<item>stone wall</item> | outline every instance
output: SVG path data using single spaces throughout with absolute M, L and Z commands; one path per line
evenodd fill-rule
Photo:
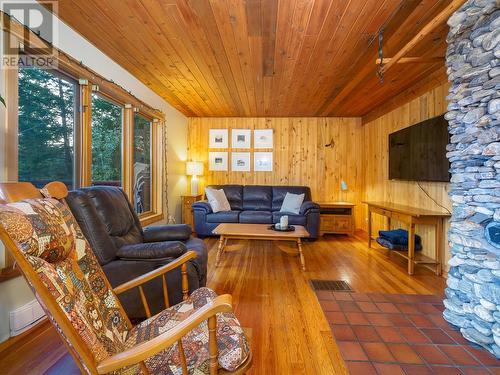
M 452 141 L 448 147 L 448 157 L 451 163 L 451 187 L 450 196 L 453 203 L 453 212 L 449 234 L 452 257 L 449 262 L 450 268 L 447 282 L 444 317 L 449 322 L 459 327 L 465 338 L 484 347 L 500 359 L 500 120 L 500 0 L 469 0 L 447 21 L 450 28 L 446 60 L 451 87 L 448 97 L 449 104 L 446 116 Z

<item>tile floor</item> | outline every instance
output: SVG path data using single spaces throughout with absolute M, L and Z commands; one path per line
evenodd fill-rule
M 446 322 L 442 317 L 443 306 L 441 298 L 433 295 L 370 294 L 344 292 L 315 291 L 345 361 L 352 374 L 381 374 L 385 375 L 400 374 L 412 375 L 421 374 L 500 374 L 500 361 L 483 349 L 467 342 L 456 328 Z

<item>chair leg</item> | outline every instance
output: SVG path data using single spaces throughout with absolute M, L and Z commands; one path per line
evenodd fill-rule
M 218 249 L 216 257 L 216 266 L 219 266 L 220 262 L 220 259 L 224 249 L 226 242 L 226 241 L 225 237 L 221 235 L 219 239 Z
M 218 350 L 216 332 L 217 326 L 216 316 L 212 316 L 208 319 L 209 341 L 209 345 L 210 367 L 210 375 L 214 375 L 218 374 Z

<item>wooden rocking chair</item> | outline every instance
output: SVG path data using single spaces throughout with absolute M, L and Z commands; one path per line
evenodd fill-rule
M 94 374 L 112 373 L 117 374 L 243 374 L 251 367 L 252 357 L 245 335 L 232 311 L 230 294 L 218 296 L 208 288 L 200 288 L 188 296 L 188 282 L 185 263 L 197 255 L 193 252 L 188 252 L 174 261 L 158 269 L 112 289 L 88 244 L 64 200 L 68 193 L 65 185 L 59 182 L 52 182 L 39 191 L 31 183 L 0 183 L 0 239 L 13 256 L 19 268 L 28 282 L 83 373 Z M 134 327 L 131 323 L 116 296 L 133 288 L 138 288 L 148 319 Z M 141 285 L 156 277 L 162 277 L 166 310 L 152 317 Z M 181 266 L 184 301 L 172 307 L 168 307 L 168 290 L 164 273 Z

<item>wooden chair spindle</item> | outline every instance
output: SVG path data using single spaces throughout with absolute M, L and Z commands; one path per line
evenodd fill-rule
M 188 298 L 189 294 L 189 286 L 187 274 L 187 266 L 184 262 L 181 267 L 182 280 L 182 284 L 183 300 L 185 300 Z
M 170 306 L 169 301 L 168 288 L 165 275 L 164 273 L 162 276 L 162 278 L 163 294 L 164 298 L 165 308 L 171 307 Z
M 151 314 L 149 306 L 145 295 L 142 286 L 138 286 L 141 298 L 141 300 L 145 309 L 147 319 L 151 317 Z

